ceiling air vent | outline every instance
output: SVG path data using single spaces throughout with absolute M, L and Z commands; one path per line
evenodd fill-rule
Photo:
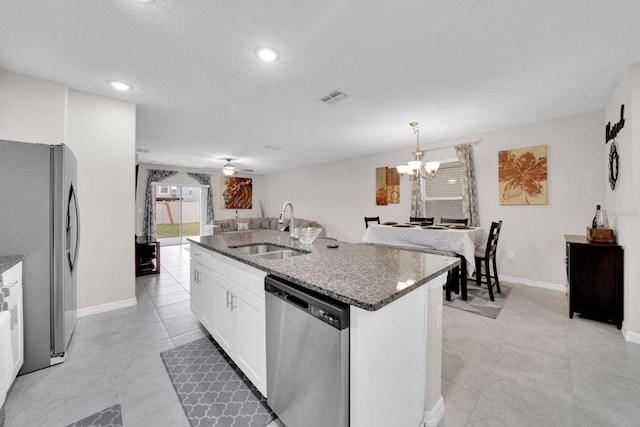
M 321 98 L 320 100 L 325 103 L 328 104 L 332 104 L 337 102 L 347 97 L 348 95 L 340 90 L 336 90 L 328 95 Z

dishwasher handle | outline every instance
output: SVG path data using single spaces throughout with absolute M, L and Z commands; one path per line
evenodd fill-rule
M 285 299 L 291 303 L 299 307 L 304 310 L 308 310 L 309 306 L 308 302 L 305 301 L 295 296 L 290 294 L 285 294 Z

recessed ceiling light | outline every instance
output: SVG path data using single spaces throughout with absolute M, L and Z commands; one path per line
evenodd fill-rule
M 132 86 L 126 83 L 118 81 L 109 81 L 109 84 L 114 88 L 120 91 L 128 91 L 132 89 Z
M 272 62 L 276 61 L 279 57 L 279 54 L 277 50 L 273 48 L 269 47 L 259 47 L 256 51 L 256 56 L 257 54 L 258 58 L 265 62 Z

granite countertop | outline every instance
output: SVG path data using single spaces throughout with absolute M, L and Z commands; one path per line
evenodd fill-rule
M 19 262 L 24 260 L 24 255 L 13 255 L 9 256 L 0 256 L 0 275 L 9 269 Z M 1 279 L 0 277 L 0 281 L 1 283 Z
M 190 237 L 188 240 L 205 248 L 227 256 L 276 276 L 331 297 L 335 299 L 374 312 L 441 274 L 460 265 L 460 259 L 378 246 L 340 242 L 338 249 L 330 249 L 326 247 L 328 240 L 318 239 L 311 245 L 303 245 L 296 239 L 289 245 L 289 234 L 271 230 L 249 231 L 211 236 Z M 284 245 L 311 251 L 309 254 L 278 260 L 263 259 L 244 254 L 228 246 L 248 245 L 253 243 L 267 243 Z

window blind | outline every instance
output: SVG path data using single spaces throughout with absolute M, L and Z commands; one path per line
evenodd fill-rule
M 442 163 L 433 179 L 426 180 L 424 188 L 424 196 L 426 212 L 426 217 L 434 217 L 438 223 L 441 217 L 454 218 L 462 218 L 462 186 L 464 178 L 463 168 L 460 162 Z

